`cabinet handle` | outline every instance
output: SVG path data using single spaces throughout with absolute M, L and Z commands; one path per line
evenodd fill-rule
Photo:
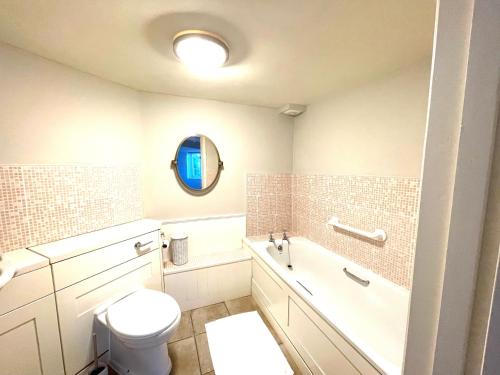
M 140 252 L 142 251 L 141 248 L 151 244 L 154 242 L 152 241 L 151 241 L 144 243 L 144 244 L 139 241 L 140 242 L 136 242 L 134 246 L 136 250 L 136 251 Z

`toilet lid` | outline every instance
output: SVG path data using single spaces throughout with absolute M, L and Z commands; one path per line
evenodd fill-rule
M 157 335 L 173 324 L 180 314 L 180 310 L 176 301 L 170 296 L 161 292 L 146 289 L 142 289 L 126 297 L 112 305 L 108 308 L 106 317 L 109 327 L 115 334 L 131 338 L 145 338 Z

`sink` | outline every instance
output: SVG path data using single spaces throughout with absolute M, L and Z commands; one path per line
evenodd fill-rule
M 0 289 L 2 289 L 14 276 L 16 272 L 16 268 L 15 268 L 14 264 L 13 264 L 0 254 Z

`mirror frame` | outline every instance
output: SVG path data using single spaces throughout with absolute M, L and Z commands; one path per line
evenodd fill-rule
M 177 180 L 182 189 L 192 195 L 197 196 L 202 196 L 207 194 L 214 189 L 218 182 L 220 178 L 221 173 L 224 168 L 224 164 L 221 159 L 218 149 L 215 143 L 207 136 L 200 134 L 196 134 L 185 137 L 180 143 L 177 148 L 174 159 L 171 162 L 171 169 L 173 169 Z M 200 190 L 194 189 L 188 186 L 182 179 L 179 174 L 178 167 L 178 158 L 180 150 L 182 146 L 186 140 L 193 137 L 204 137 L 208 139 L 214 145 L 217 155 L 218 161 L 218 165 L 217 174 L 215 178 L 210 185 Z

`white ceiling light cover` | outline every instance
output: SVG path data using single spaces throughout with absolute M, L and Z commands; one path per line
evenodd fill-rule
M 213 33 L 199 30 L 186 30 L 175 35 L 173 42 L 174 53 L 181 62 L 187 66 L 196 70 L 207 70 L 221 67 L 227 62 L 229 55 L 229 49 L 227 43 L 219 36 Z

